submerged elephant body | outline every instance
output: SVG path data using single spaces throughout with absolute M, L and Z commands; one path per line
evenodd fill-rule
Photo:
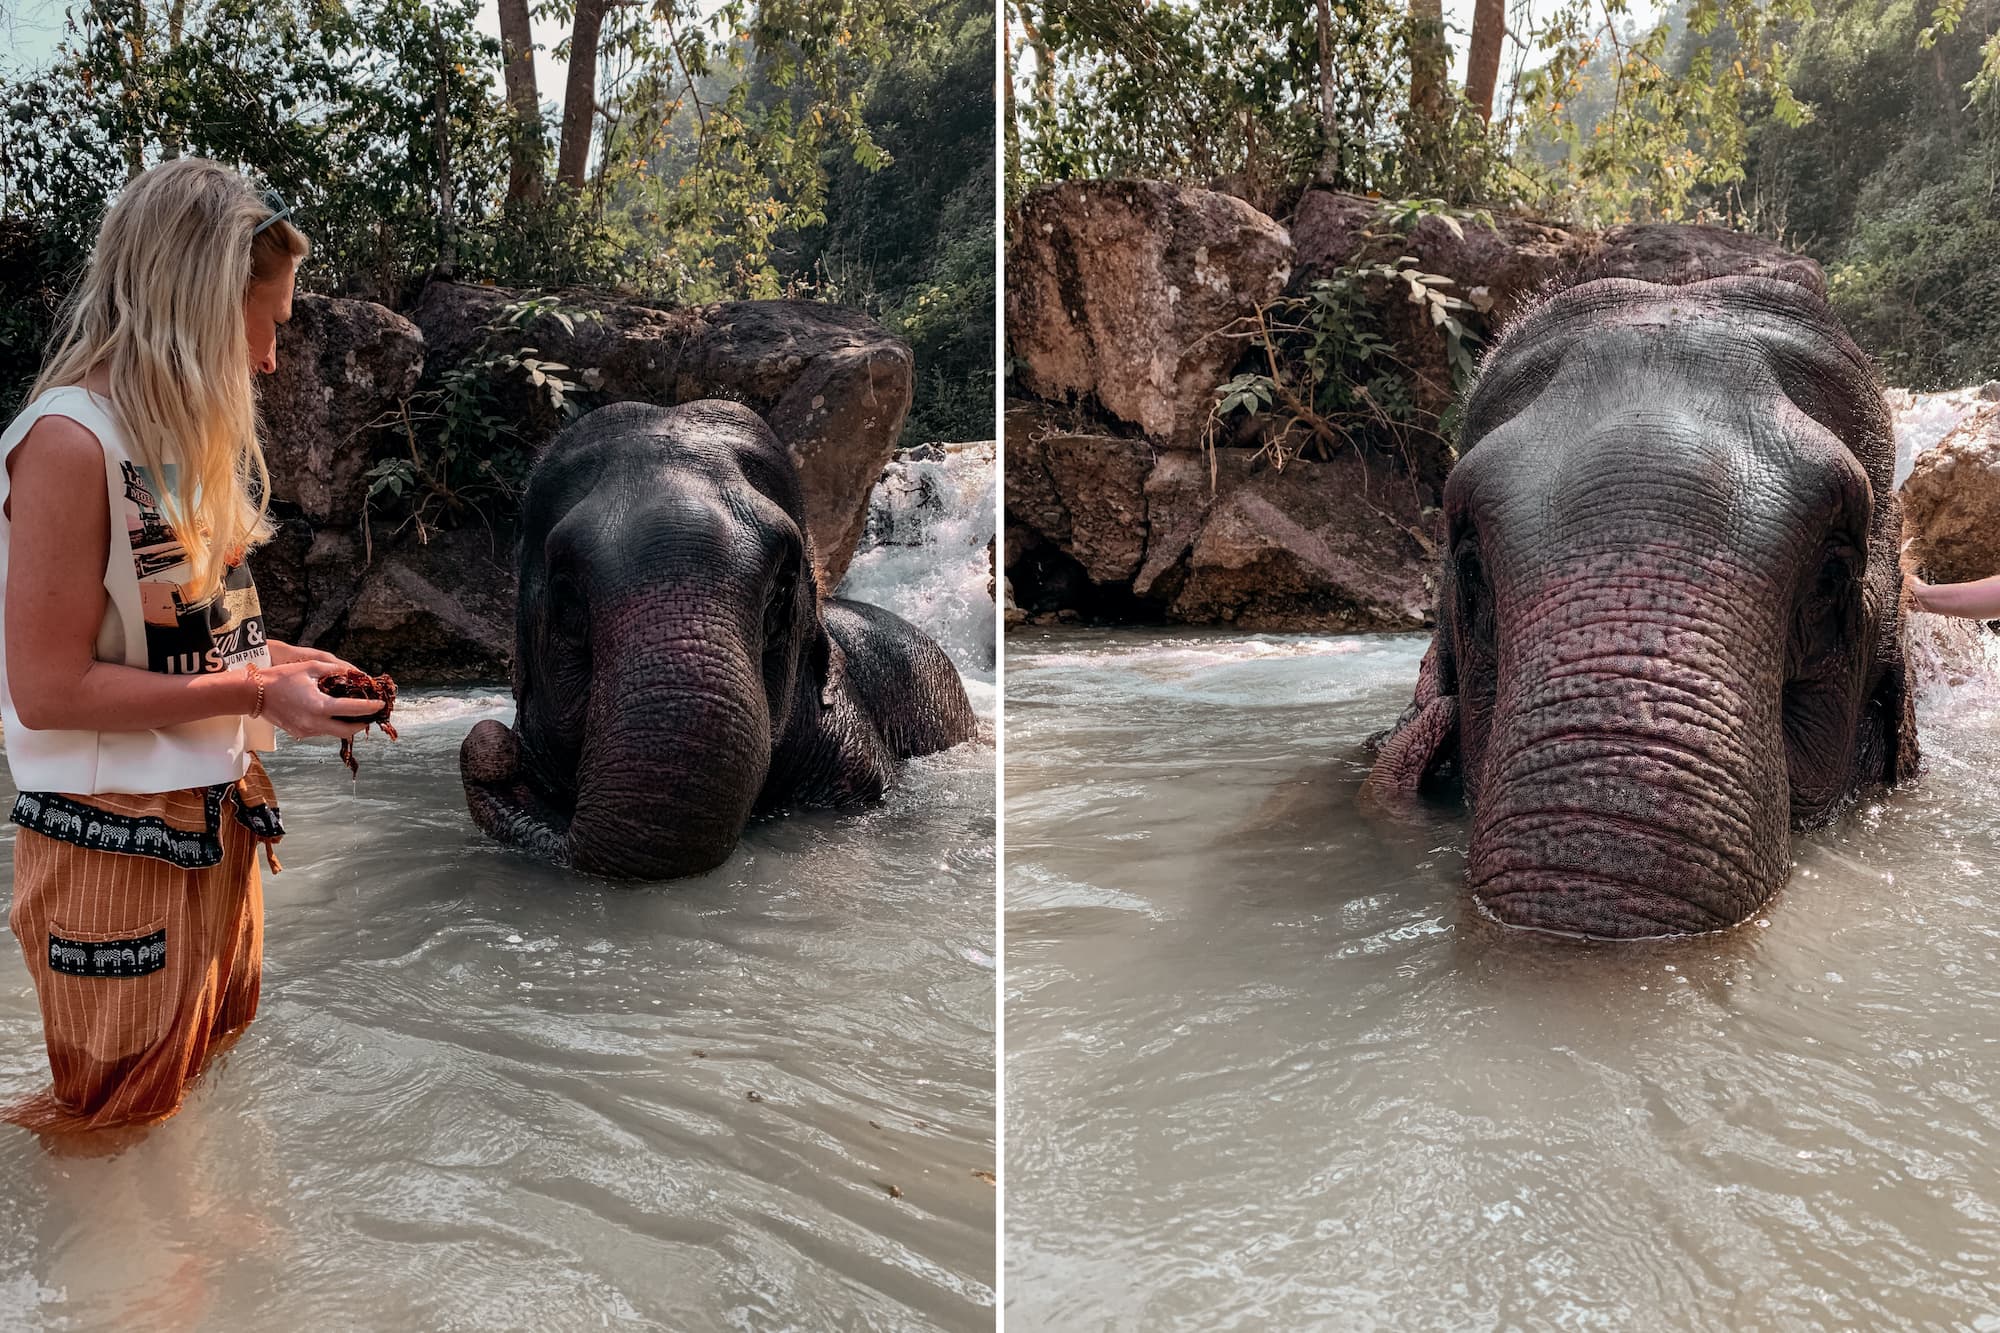
M 1787 875 L 1790 831 L 1830 821 L 1865 788 L 1913 775 L 1918 757 L 1902 654 L 1894 445 L 1885 403 L 1865 359 L 1812 291 L 1783 281 L 1730 277 L 1675 287 L 1608 279 L 1563 291 L 1512 327 L 1491 354 L 1464 412 L 1459 460 L 1445 485 L 1446 547 L 1435 634 L 1412 706 L 1381 743 L 1369 782 L 1378 795 L 1401 796 L 1460 782 L 1473 817 L 1468 876 L 1478 907 L 1502 923 L 1596 937 L 1637 937 L 1723 929 L 1755 913 Z
M 612 877 L 665 878 L 700 873 L 726 860 L 751 816 L 790 807 L 851 807 L 880 799 L 904 758 L 949 748 L 974 735 L 977 723 L 957 673 L 943 649 L 908 623 L 878 607 L 821 597 L 797 473 L 787 450 L 755 413 L 737 404 L 709 400 L 667 408 L 632 402 L 603 408 L 573 423 L 550 443 L 529 479 L 522 507 L 514 681 L 516 725 L 482 721 L 461 745 L 461 769 L 469 810 L 485 832 L 563 865 Z

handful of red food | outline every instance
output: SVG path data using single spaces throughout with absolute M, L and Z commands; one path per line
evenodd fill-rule
M 380 726 L 391 740 L 398 739 L 398 734 L 390 719 L 396 697 L 396 685 L 389 675 L 373 676 L 356 670 L 333 673 L 320 678 L 318 685 L 321 692 L 335 698 L 367 700 L 381 703 L 380 712 L 361 715 L 335 715 L 342 721 L 363 721 Z M 343 739 L 339 753 L 353 776 L 358 776 L 358 763 L 353 756 L 351 742 Z

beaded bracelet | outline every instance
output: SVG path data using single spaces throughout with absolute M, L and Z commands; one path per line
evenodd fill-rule
M 257 665 L 253 662 L 245 664 L 256 689 L 256 695 L 254 705 L 247 716 L 253 719 L 260 718 L 265 702 L 265 683 Z

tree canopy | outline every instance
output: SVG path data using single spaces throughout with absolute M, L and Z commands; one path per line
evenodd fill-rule
M 1438 0 L 1008 0 L 1007 186 L 1011 193 L 1044 180 L 1132 174 L 1221 186 L 1273 207 L 1307 182 L 1458 207 L 1509 208 L 1562 223 L 1596 226 L 1632 221 L 1707 221 L 1762 231 L 1804 250 L 1827 266 L 1836 308 L 1894 379 L 1923 388 L 2000 374 L 1999 110 L 2000 0 L 1708 0 L 1680 0 L 1642 26 L 1625 0 L 1564 0 L 1552 7 L 1478 0 L 1468 41 L 1468 83 L 1452 85 Z
M 309 288 L 402 305 L 429 274 L 534 287 L 590 285 L 679 302 L 792 295 L 857 300 L 918 343 L 920 390 L 912 425 L 947 437 L 990 433 L 992 279 L 967 272 L 967 249 L 991 245 L 991 72 L 966 84 L 968 42 L 991 54 L 991 19 L 971 0 L 911 5 L 880 0 L 734 0 L 713 10 L 692 0 L 554 0 L 541 9 L 570 28 L 555 54 L 569 66 L 562 120 L 549 115 L 522 50 L 526 0 L 499 0 L 503 42 L 478 31 L 478 0 L 76 0 L 53 62 L 0 81 L 0 292 L 0 345 L 12 362 L 0 397 L 11 397 L 34 370 L 51 305 L 73 278 L 105 208 L 125 180 L 151 162 L 196 153 L 239 166 L 295 201 L 316 248 L 302 280 Z M 967 151 L 968 100 L 985 102 L 984 152 Z M 986 365 L 986 403 L 959 381 Z M 954 98 L 952 115 L 933 118 L 926 92 Z M 944 384 L 955 407 L 929 399 Z

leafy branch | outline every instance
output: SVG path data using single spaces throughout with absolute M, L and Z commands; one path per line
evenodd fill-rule
M 509 379 L 524 380 L 566 423 L 586 411 L 582 398 L 601 384 L 601 371 L 590 367 L 569 378 L 570 365 L 541 357 L 536 346 L 506 346 L 506 336 L 522 334 L 536 320 L 547 316 L 573 335 L 578 322 L 602 323 L 602 312 L 565 306 L 557 296 L 518 299 L 503 306 L 482 327 L 483 338 L 471 356 L 440 376 L 439 387 L 419 392 L 370 426 L 401 425 L 409 456 L 382 459 L 367 472 L 369 506 L 385 495 L 407 507 L 397 532 L 414 523 L 421 541 L 443 516 L 458 520 L 470 513 L 491 525 L 486 506 L 495 500 L 511 508 L 518 500 L 533 458 L 522 440 L 518 413 L 502 405 L 496 390 Z

